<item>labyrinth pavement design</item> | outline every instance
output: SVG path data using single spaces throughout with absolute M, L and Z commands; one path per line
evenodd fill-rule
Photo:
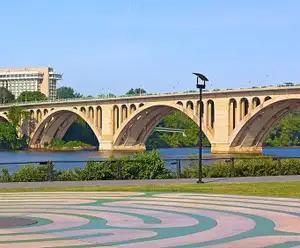
M 184 193 L 151 193 L 117 192 L 35 192 L 31 193 L 0 193 L 0 247 L 27 247 L 31 248 L 42 247 L 134 247 L 138 248 L 171 247 L 200 247 L 219 248 L 240 247 L 244 248 L 265 247 L 300 247 L 300 199 L 265 197 Z M 16 224 L 23 219 L 27 220 L 28 225 L 3 226 L 8 220 L 15 220 Z

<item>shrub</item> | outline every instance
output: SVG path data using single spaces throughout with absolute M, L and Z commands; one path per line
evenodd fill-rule
M 236 177 L 261 176 L 275 176 L 280 174 L 278 166 L 278 161 L 272 158 L 264 157 L 248 157 L 243 158 L 235 158 L 234 165 L 234 173 Z M 207 165 L 203 166 L 203 177 L 230 177 L 232 172 L 232 166 L 231 162 L 220 161 Z M 281 175 L 300 175 L 300 159 L 281 159 Z M 190 165 L 183 168 L 182 177 L 189 178 L 198 176 L 198 164 L 194 163 Z
M 170 170 L 165 168 L 165 164 L 164 162 L 160 157 L 159 151 L 153 150 L 150 152 L 142 152 L 134 154 L 133 159 L 132 161 L 125 162 L 124 165 L 123 170 L 123 174 L 126 179 L 159 179 L 170 178 L 171 176 L 171 172 Z
M 92 146 L 81 141 L 70 141 L 68 142 L 67 142 L 62 146 L 67 147 L 71 147 L 69 148 L 76 147 L 90 147 Z
M 58 139 L 52 139 L 50 142 L 49 147 L 63 147 L 65 145 L 65 141 Z
M 300 175 L 300 159 L 297 159 L 294 158 L 290 159 L 282 159 L 281 162 L 281 174 L 284 175 Z
M 26 165 L 19 167 L 19 169 L 12 175 L 12 181 L 17 182 L 27 182 L 42 181 L 46 181 L 49 179 L 48 170 L 48 166 L 46 165 L 36 165 L 38 166 L 30 165 Z
M 57 172 L 56 177 L 55 177 L 57 181 L 76 181 L 78 180 L 78 176 L 74 173 L 72 169 L 67 169 L 69 170 L 62 170 Z
M 0 175 L 0 182 L 11 182 L 12 179 L 7 168 L 1 168 Z
M 279 175 L 277 161 L 275 161 L 271 158 L 264 158 L 256 157 L 258 158 L 253 158 L 235 159 L 235 165 L 234 163 L 235 169 L 235 176 L 241 177 L 254 176 L 274 176 Z
M 84 169 L 76 169 L 75 172 L 80 180 L 109 180 L 116 179 L 117 177 L 117 173 L 116 162 L 113 161 L 113 158 L 111 158 L 107 161 L 102 162 L 88 161 Z

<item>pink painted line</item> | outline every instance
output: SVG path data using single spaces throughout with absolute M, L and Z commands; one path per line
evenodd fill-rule
M 26 227 L 20 228 L 0 229 L 0 234 L 26 233 L 31 232 L 41 232 L 45 231 L 61 229 L 66 228 L 70 228 L 77 227 L 88 224 L 90 222 L 88 219 L 76 216 L 62 215 L 58 214 L 36 213 L 32 214 L 24 213 L 20 212 L 18 216 L 29 217 L 33 217 L 48 219 L 54 222 L 47 225 Z M 7 216 L 17 215 L 14 213 L 7 213 L 6 212 Z
M 215 198 L 216 197 L 232 198 L 245 199 L 252 199 L 260 201 L 261 200 L 268 200 L 275 201 L 280 202 L 278 201 L 289 202 L 300 202 L 300 199 L 296 198 L 291 198 L 275 197 L 271 197 L 251 196 L 240 195 L 220 194 L 213 194 L 193 193 L 175 193 L 173 194 L 156 194 L 153 196 L 166 197 L 176 197 L 183 198 L 193 196 L 203 196 Z
M 128 221 L 111 225 L 112 226 L 122 227 L 139 228 L 159 228 L 180 227 L 184 227 L 191 226 L 199 224 L 199 221 L 197 219 L 184 215 L 165 212 L 156 211 L 152 210 L 134 209 L 119 208 L 98 206 L 44 206 L 46 205 L 40 206 L 35 206 L 26 207 L 22 206 L 16 206 L 10 207 L 10 212 L 16 212 L 13 215 L 26 211 L 27 213 L 32 212 L 45 212 L 66 213 L 66 209 L 79 210 L 75 213 L 78 214 L 85 215 L 87 210 L 91 210 L 100 212 L 109 211 L 116 211 L 126 213 L 139 214 L 153 217 L 159 219 L 162 223 L 149 224 L 142 222 L 144 221 L 134 222 Z M 6 208 L 2 210 L 0 206 L 0 216 L 6 216 Z M 103 218 L 105 216 L 99 216 L 99 218 Z M 96 212 L 92 212 L 93 214 L 98 213 Z
M 237 198 L 233 199 L 226 197 L 219 197 L 199 196 L 181 196 L 179 195 L 175 197 L 176 196 L 168 195 L 157 195 L 150 199 L 162 199 L 164 198 L 176 200 L 178 199 L 193 200 L 200 200 L 198 201 L 207 200 L 222 201 L 234 202 L 238 201 L 252 203 L 257 203 L 272 204 L 286 206 L 290 206 L 299 207 L 300 209 L 300 200 L 298 204 L 298 202 L 291 202 L 272 200 L 265 200 L 264 198 L 258 199 L 241 199 Z
M 11 200 L 0 200 L 0 205 L 6 206 L 9 205 L 15 205 L 13 204 L 19 205 L 20 203 L 23 204 L 28 204 L 32 205 L 43 204 L 47 203 L 50 204 L 79 204 L 94 203 L 95 201 L 96 200 L 77 199 L 69 199 L 71 200 L 65 199 L 24 199 L 17 199 L 13 200 L 9 199 Z
M 51 239 L 56 238 L 50 235 L 38 234 L 24 234 L 22 235 L 3 235 L 0 237 L 0 241 L 2 242 L 13 241 L 23 241 L 32 240 L 47 239 Z
M 157 234 L 156 232 L 145 230 L 138 230 L 130 229 L 132 230 L 112 229 L 88 229 L 84 230 L 80 230 L 70 231 L 56 233 L 52 233 L 50 234 L 59 238 L 64 238 L 76 236 L 80 235 L 103 234 L 109 234 L 111 235 L 103 236 L 99 236 L 80 239 L 83 241 L 91 243 L 100 244 L 106 243 L 109 242 L 119 242 L 133 240 L 143 238 L 150 238 L 156 236 Z
M 261 237 L 257 237 L 247 238 L 222 244 L 209 246 L 203 246 L 206 248 L 241 248 L 239 247 L 246 248 L 260 248 L 264 247 L 283 243 L 288 242 L 296 241 L 300 241 L 300 236 L 259 236 Z
M 116 225 L 119 227 L 142 228 L 165 228 L 180 227 L 184 227 L 193 226 L 199 224 L 199 222 L 197 219 L 184 215 L 172 213 L 158 211 L 150 210 L 137 209 L 121 208 L 108 207 L 98 206 L 73 206 L 70 208 L 75 209 L 93 210 L 102 211 L 116 211 L 126 213 L 139 214 L 159 219 L 162 223 L 153 224 L 141 223 L 137 226 L 136 223 L 123 223 Z
M 142 192 L 101 192 L 89 191 L 79 192 L 73 191 L 75 192 L 62 191 L 58 191 L 56 192 L 32 192 L 12 193 L 0 193 L 0 196 L 25 196 L 23 195 L 29 196 L 31 195 L 36 196 L 55 195 L 81 195 L 85 197 L 88 195 L 111 196 L 141 196 L 146 194 Z
M 32 242 L 16 243 L 4 244 L 0 244 L 0 248 L 36 248 L 55 247 L 76 246 L 90 245 L 93 243 L 90 243 L 78 240 L 61 240 L 57 241 L 50 241 Z
M 275 230 L 281 231 L 288 232 L 300 233 L 300 217 L 292 215 L 285 213 L 275 212 L 264 210 L 251 209 L 236 207 L 228 206 L 224 206 L 204 204 L 181 203 L 152 201 L 147 202 L 137 201 L 133 201 L 127 202 L 123 201 L 121 202 L 105 203 L 105 205 L 116 206 L 125 205 L 138 208 L 143 208 L 142 205 L 146 206 L 153 209 L 153 205 L 170 206 L 189 207 L 194 208 L 198 208 L 216 210 L 222 210 L 255 215 L 269 219 L 274 222 L 275 226 Z M 146 205 L 150 203 L 152 205 Z
M 218 225 L 211 229 L 195 233 L 181 236 L 177 237 L 154 240 L 121 245 L 117 247 L 141 247 L 145 248 L 148 247 L 152 248 L 169 247 L 184 245 L 193 244 L 200 242 L 210 241 L 235 235 L 245 232 L 249 231 L 255 227 L 255 223 L 253 220 L 240 216 L 220 212 L 198 209 L 192 209 L 176 207 L 154 206 L 144 205 L 139 204 L 142 202 L 119 202 L 115 203 L 105 203 L 105 205 L 112 206 L 123 206 L 137 208 L 150 208 L 158 210 L 167 211 L 171 211 L 183 213 L 188 213 L 197 215 L 206 216 L 215 219 Z
M 278 206 L 265 204 L 255 203 L 257 204 L 249 203 L 236 202 L 228 201 L 218 201 L 217 199 L 211 200 L 203 200 L 183 199 L 179 199 L 159 198 L 143 198 L 143 201 L 151 201 L 155 200 L 159 202 L 162 201 L 174 202 L 193 203 L 205 204 L 209 204 L 216 205 L 214 204 L 222 205 L 235 206 L 253 208 L 260 208 L 268 210 L 283 211 L 298 213 L 300 213 L 300 206 L 299 208 L 295 207 L 285 206 L 280 205 Z
M 106 225 L 116 227 L 142 228 L 147 228 L 149 227 L 142 219 L 137 217 L 124 214 L 103 211 L 99 212 L 95 211 L 89 211 L 85 209 L 51 209 L 42 208 L 38 209 L 26 209 L 24 214 L 24 209 L 19 209 L 14 211 L 15 213 L 19 213 L 20 216 L 39 216 L 42 218 L 48 218 L 46 213 L 50 212 L 59 214 L 59 219 L 52 217 L 52 219 L 55 223 L 53 224 L 58 225 L 59 221 L 61 222 L 59 227 L 55 228 L 54 229 L 65 228 L 62 224 L 69 223 L 68 219 L 73 217 L 74 219 L 79 218 L 86 221 L 84 223 L 82 220 L 81 226 L 90 222 L 86 219 L 81 217 L 65 215 L 65 214 L 82 215 L 87 215 L 106 220 L 107 221 Z M 42 227 L 48 230 L 54 230 L 49 228 L 50 225 L 46 225 Z M 27 214 L 30 212 L 44 212 L 41 214 L 33 213 L 31 214 Z M 191 224 L 195 224 L 195 222 L 188 222 Z M 190 218 L 189 221 L 193 221 L 193 218 Z M 8 213 L 4 213 L 5 215 Z M 0 233 L 1 235 L 1 228 Z M 187 223 L 184 224 L 187 225 Z M 9 210 L 12 211 L 14 210 Z M 33 228 L 35 227 L 30 227 Z

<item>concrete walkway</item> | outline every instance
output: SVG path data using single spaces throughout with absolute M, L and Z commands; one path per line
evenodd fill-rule
M 162 180 L 115 180 L 107 181 L 109 180 L 89 181 L 66 181 L 44 182 L 30 182 L 0 183 L 0 188 L 28 188 L 51 187 L 65 187 L 72 186 L 70 187 L 85 186 L 111 186 L 132 185 L 167 184 L 192 184 L 196 183 L 197 179 L 166 179 Z M 247 182 L 272 182 L 295 181 L 300 181 L 300 175 L 293 176 L 276 176 L 254 177 L 246 177 L 224 178 L 206 178 L 202 180 L 206 183 L 224 183 Z

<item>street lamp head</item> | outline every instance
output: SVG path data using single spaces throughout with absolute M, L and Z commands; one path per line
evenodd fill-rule
M 209 81 L 206 76 L 202 75 L 204 74 L 197 73 L 193 73 L 197 78 L 197 88 L 201 89 L 205 89 L 205 85 L 206 87 L 205 83 L 208 81 Z M 201 84 L 199 83 L 199 79 L 203 81 L 203 84 Z

